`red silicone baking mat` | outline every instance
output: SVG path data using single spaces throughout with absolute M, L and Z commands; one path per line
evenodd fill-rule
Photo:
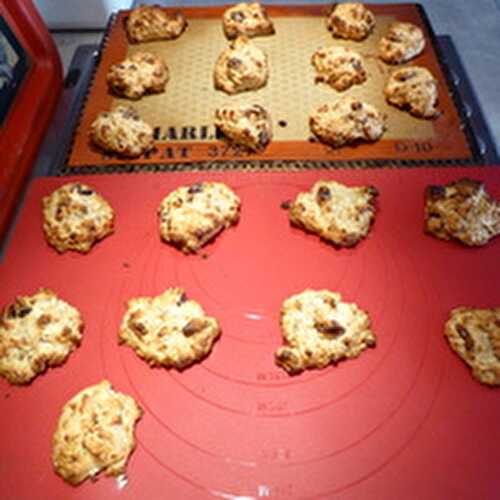
M 422 234 L 423 190 L 427 184 L 446 182 L 466 176 L 484 180 L 492 194 L 500 198 L 500 168 L 316 171 L 295 173 L 184 173 L 86 177 L 79 179 L 96 187 L 113 205 L 117 214 L 116 233 L 96 246 L 89 255 L 58 254 L 45 244 L 41 229 L 40 198 L 70 179 L 45 179 L 34 182 L 0 272 L 0 304 L 47 285 L 81 310 L 86 324 L 83 343 L 62 368 L 52 369 L 27 387 L 14 387 L 0 379 L 2 441 L 0 467 L 1 498 L 112 498 L 231 499 L 380 498 L 389 499 L 498 498 L 500 451 L 500 398 L 497 390 L 480 385 L 448 347 L 442 333 L 450 308 L 463 304 L 490 307 L 500 304 L 500 237 L 483 248 L 471 249 Z M 128 485 L 120 490 L 114 479 L 104 478 L 73 488 L 52 472 L 49 443 L 62 405 L 76 392 L 107 377 L 117 389 L 133 395 L 146 412 L 137 427 L 137 446 L 128 466 Z M 376 348 L 338 366 L 290 377 L 273 364 L 273 351 L 280 345 L 279 306 L 285 297 L 309 287 L 334 289 L 369 312 L 379 341 Z M 117 345 L 117 331 L 127 299 L 141 294 L 157 294 L 172 286 L 181 286 L 221 322 L 223 334 L 206 361 L 182 372 L 150 368 L 127 347 Z M 332 178 L 350 185 L 373 184 L 380 190 L 378 215 L 369 237 L 355 248 L 339 250 L 290 226 L 280 204 L 320 178 Z M 226 231 L 199 256 L 186 256 L 159 241 L 155 211 L 162 197 L 179 185 L 206 179 L 227 181 L 243 200 L 240 224 Z

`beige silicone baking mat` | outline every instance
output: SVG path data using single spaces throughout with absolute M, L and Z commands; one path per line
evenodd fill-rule
M 184 144 L 189 151 L 185 160 L 222 156 L 210 144 L 216 144 L 213 117 L 215 108 L 230 103 L 258 103 L 269 110 L 273 118 L 274 138 L 270 147 L 256 158 L 304 159 L 333 158 L 378 158 L 411 155 L 443 156 L 452 155 L 458 144 L 461 155 L 469 153 L 463 132 L 429 36 L 415 6 L 392 5 L 388 6 L 371 6 L 376 14 L 376 29 L 365 41 L 357 42 L 334 39 L 326 28 L 324 5 L 305 8 L 269 7 L 277 32 L 273 36 L 253 38 L 253 43 L 264 50 L 269 57 L 270 75 L 268 83 L 263 89 L 231 96 L 214 89 L 213 72 L 217 58 L 229 43 L 224 36 L 220 19 L 221 9 L 192 9 L 187 30 L 179 39 L 134 45 L 128 44 L 123 26 L 126 13 L 121 13 L 112 27 L 77 135 L 69 164 L 117 162 L 114 158 L 104 156 L 88 144 L 88 128 L 99 111 L 121 104 L 132 104 L 139 112 L 142 118 L 155 128 L 158 151 L 138 162 L 182 160 L 171 148 Z M 410 20 L 420 25 L 427 37 L 425 52 L 411 63 L 428 67 L 439 80 L 440 104 L 443 114 L 436 120 L 417 119 L 387 104 L 383 94 L 384 85 L 394 67 L 381 62 L 377 56 L 379 40 L 395 20 Z M 373 104 L 387 115 L 387 130 L 382 140 L 375 144 L 368 144 L 336 150 L 310 142 L 309 117 L 313 110 L 324 103 L 334 102 L 345 95 L 354 96 Z M 137 51 L 148 51 L 160 56 L 168 63 L 170 78 L 165 93 L 147 96 L 138 101 L 117 98 L 109 94 L 105 81 L 105 75 L 108 67 Z M 351 47 L 364 56 L 368 77 L 364 84 L 354 86 L 344 92 L 338 92 L 322 82 L 317 85 L 310 56 L 320 47 L 331 45 Z M 164 147 L 170 148 L 170 154 L 164 154 Z

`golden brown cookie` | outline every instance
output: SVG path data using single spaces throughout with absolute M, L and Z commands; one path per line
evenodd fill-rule
M 169 78 L 169 74 L 167 66 L 162 59 L 153 54 L 144 52 L 136 52 L 121 62 L 113 65 L 109 69 L 106 78 L 107 83 L 110 89 L 114 94 L 131 99 L 139 99 L 144 95 L 150 93 L 160 93 L 164 91 Z
M 217 109 L 215 113 L 215 125 L 231 143 L 241 147 L 252 152 L 259 152 L 265 149 L 272 139 L 272 123 L 270 115 L 262 106 L 256 104 L 252 105 L 227 105 Z
M 368 314 L 353 303 L 342 302 L 340 294 L 325 290 L 314 291 L 308 289 L 285 300 L 281 309 L 281 319 L 280 323 L 285 345 L 277 350 L 275 354 L 276 364 L 284 369 L 290 374 L 297 374 L 306 369 L 320 369 L 344 359 L 357 358 L 367 347 L 376 347 L 376 337 L 372 331 Z
M 350 96 L 346 96 L 333 104 L 325 104 L 320 106 L 311 114 L 309 122 L 311 131 L 321 141 L 334 147 L 340 147 L 349 144 L 360 142 L 373 142 L 379 140 L 385 131 L 385 116 L 372 105 Z
M 435 118 L 440 114 L 436 107 L 438 100 L 438 83 L 430 71 L 425 68 L 416 66 L 410 66 L 396 70 L 392 73 L 385 87 L 384 92 L 387 101 L 391 104 L 405 111 L 418 118 Z
M 78 310 L 61 299 L 52 291 L 48 289 L 41 289 L 36 293 L 30 296 L 18 296 L 14 303 L 4 307 L 0 314 L 0 375 L 6 378 L 11 384 L 26 384 L 50 367 L 54 367 L 63 364 L 71 353 L 80 345 L 84 323 Z
M 126 344 L 134 350 L 138 355 L 152 366 L 174 367 L 181 370 L 206 357 L 210 352 L 214 343 L 220 335 L 220 328 L 216 319 L 206 315 L 203 309 L 197 302 L 188 299 L 184 291 L 179 288 L 170 288 L 160 295 L 155 297 L 140 297 L 129 300 L 127 304 L 127 311 L 123 319 L 119 335 L 119 342 Z
M 299 193 L 296 198 L 291 204 L 289 214 L 291 223 L 307 231 L 317 234 L 324 239 L 342 247 L 351 247 L 367 236 L 375 217 L 376 209 L 375 202 L 378 192 L 374 186 L 365 186 L 349 187 L 334 181 L 320 180 L 313 185 L 310 191 Z
M 122 157 L 137 157 L 154 148 L 154 143 L 153 130 L 151 126 L 142 120 L 136 110 L 131 107 L 125 106 L 118 106 L 112 111 L 100 113 L 91 126 L 90 136 L 93 143 L 106 152 L 115 154 Z
M 48 196 L 44 197 L 42 201 L 43 209 L 43 229 L 48 243 L 61 253 L 70 250 L 86 253 L 90 251 L 93 245 L 107 236 L 113 233 L 115 213 L 109 203 L 91 187 L 85 184 L 73 182 L 64 185 L 57 189 Z
M 311 61 L 316 70 L 315 82 L 325 82 L 338 91 L 342 91 L 346 90 L 355 84 L 360 84 L 367 80 L 367 73 L 364 67 L 364 62 L 362 56 L 354 50 L 348 48 L 335 46 L 319 48 L 313 55 Z
M 328 18 L 327 23 L 327 27 L 332 33 L 334 37 L 359 41 L 365 39 L 373 30 L 376 23 L 374 14 L 361 3 L 354 2 L 352 3 L 344 3 L 336 4 Z
M 226 37 L 230 39 L 243 35 L 249 37 L 265 36 L 274 34 L 275 32 L 273 23 L 269 17 L 264 6 L 257 2 L 249 3 L 242 2 L 227 9 L 223 15 L 223 27 Z
M 223 230 L 238 222 L 240 211 L 240 199 L 227 185 L 217 182 L 199 182 L 188 186 L 183 186 L 176 189 L 163 199 L 158 210 L 160 222 L 160 233 L 162 240 L 175 246 L 185 253 L 195 253 L 204 245 L 213 239 Z
M 221 90 L 231 95 L 246 91 L 256 90 L 266 85 L 269 75 L 269 68 L 266 54 L 246 37 L 238 37 L 236 40 L 232 41 L 226 49 L 219 55 L 214 71 L 214 85 L 216 89 Z
M 425 39 L 422 30 L 417 26 L 411 23 L 401 22 L 393 22 L 389 27 L 388 31 L 379 43 L 379 48 L 380 58 L 387 63 L 392 64 L 400 64 L 408 61 L 416 57 L 424 50 L 425 44 Z
M 448 240 L 453 239 L 469 246 L 480 246 L 485 245 L 493 238 L 500 234 L 500 202 L 492 199 L 486 191 L 484 184 L 480 181 L 464 178 L 446 185 L 435 185 L 427 187 L 425 195 L 425 230 L 438 238 Z
M 457 307 L 450 312 L 450 317 L 445 326 L 445 335 L 451 348 L 471 369 L 473 377 L 484 384 L 492 386 L 500 386 L 500 308 L 483 309 L 464 307 Z
M 187 22 L 183 14 L 178 12 L 174 13 L 170 13 L 158 6 L 153 6 L 143 5 L 131 11 L 126 21 L 126 29 L 129 40 L 133 43 L 139 43 L 157 40 L 172 40 L 177 38 L 183 33 L 187 26 Z
M 107 476 L 119 476 L 125 474 L 128 460 L 135 447 L 134 427 L 142 414 L 142 410 L 131 396 L 113 390 L 109 381 L 104 380 L 98 384 L 88 387 L 77 394 L 64 405 L 53 437 L 52 448 L 52 460 L 54 469 L 64 480 L 73 485 L 77 485 L 87 479 L 96 477 L 102 472 Z

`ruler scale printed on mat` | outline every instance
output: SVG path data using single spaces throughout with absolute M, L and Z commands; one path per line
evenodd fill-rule
M 116 214 L 115 233 L 97 244 L 89 254 L 58 253 L 43 240 L 41 200 L 56 188 L 79 177 L 38 179 L 32 184 L 0 272 L 0 304 L 9 303 L 15 295 L 31 293 L 44 285 L 79 309 L 86 324 L 81 345 L 62 367 L 51 369 L 27 387 L 13 387 L 0 378 L 2 442 L 0 468 L 2 498 L 31 499 L 37 496 L 54 500 L 166 498 L 187 500 L 214 499 L 387 499 L 499 498 L 500 389 L 481 385 L 445 342 L 444 325 L 451 309 L 460 305 L 490 307 L 500 306 L 499 236 L 483 248 L 470 248 L 423 234 L 424 192 L 427 185 L 445 184 L 465 176 L 484 181 L 492 197 L 500 200 L 500 168 L 454 168 L 445 169 L 385 169 L 294 172 L 187 172 L 162 174 L 85 176 L 84 180 L 108 200 Z M 53 472 L 50 458 L 51 440 L 61 408 L 77 391 L 108 378 L 116 390 L 133 396 L 145 412 L 136 429 L 137 446 L 127 467 L 128 485 L 120 490 L 114 479 L 104 478 L 72 488 Z M 279 322 L 281 302 L 306 288 L 334 290 L 369 313 L 378 344 L 357 358 L 292 377 L 275 365 L 273 353 L 282 343 Z M 129 348 L 118 344 L 118 332 L 129 298 L 155 295 L 177 285 L 221 323 L 222 335 L 207 358 L 182 372 L 150 367 Z M 350 186 L 373 185 L 379 191 L 377 216 L 368 237 L 353 248 L 340 250 L 291 225 L 281 203 L 310 188 L 319 179 L 334 180 Z M 241 220 L 204 248 L 201 255 L 187 255 L 160 241 L 156 209 L 165 195 L 180 186 L 202 181 L 220 181 L 229 185 L 242 200 Z
M 253 38 L 253 42 L 269 55 L 270 73 L 268 84 L 261 90 L 230 96 L 213 88 L 213 73 L 217 57 L 228 44 L 222 29 L 222 8 L 182 8 L 190 25 L 178 40 L 154 42 L 133 45 L 129 43 L 123 26 L 129 12 L 121 11 L 110 25 L 99 63 L 74 139 L 66 170 L 70 172 L 72 167 L 99 166 L 114 166 L 126 164 L 151 165 L 214 162 L 254 161 L 258 164 L 267 161 L 324 161 L 331 162 L 387 160 L 394 164 L 408 160 L 420 161 L 465 162 L 474 158 L 474 146 L 453 99 L 435 46 L 433 34 L 422 7 L 412 4 L 370 5 L 378 20 L 374 31 L 363 43 L 334 39 L 326 27 L 327 6 L 269 6 L 268 11 L 275 24 L 276 35 Z M 347 95 L 360 98 L 377 106 L 387 117 L 387 131 L 379 142 L 335 149 L 310 140 L 309 117 L 312 111 L 323 103 L 332 103 Z M 120 104 L 131 104 L 155 130 L 157 149 L 151 154 L 130 160 L 104 155 L 89 143 L 89 127 L 99 112 L 108 110 Z M 263 153 L 248 154 L 217 140 L 213 117 L 215 109 L 222 104 L 259 103 L 269 110 L 273 119 L 274 139 Z M 162 57 L 170 68 L 170 79 L 164 93 L 144 97 L 137 102 L 111 96 L 106 83 L 106 74 L 109 67 L 138 51 L 149 51 Z M 428 68 L 438 80 L 440 117 L 433 120 L 418 119 L 386 103 L 383 90 L 390 73 L 398 67 L 418 65 Z M 333 45 L 355 48 L 365 57 L 368 79 L 364 84 L 354 86 L 344 92 L 338 92 L 326 85 L 313 83 L 315 75 L 310 58 L 320 46 Z M 392 21 L 413 22 L 423 30 L 426 40 L 425 50 L 420 56 L 402 66 L 387 65 L 378 59 L 378 43 Z

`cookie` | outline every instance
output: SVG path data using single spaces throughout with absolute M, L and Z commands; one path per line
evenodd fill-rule
M 289 216 L 292 224 L 309 232 L 317 234 L 323 239 L 342 247 L 351 247 L 367 236 L 376 214 L 376 208 L 375 203 L 378 192 L 374 186 L 365 186 L 349 187 L 334 181 L 320 180 L 313 185 L 310 191 L 299 193 L 296 198 L 289 206 Z
M 93 245 L 107 236 L 113 233 L 115 213 L 108 202 L 91 187 L 83 183 L 73 182 L 64 185 L 42 199 L 43 215 L 43 229 L 48 243 L 61 253 L 70 250 L 86 253 L 90 251 Z
M 269 75 L 269 71 L 268 62 L 266 54 L 246 37 L 240 37 L 230 43 L 228 47 L 221 53 L 217 60 L 213 75 L 215 88 L 223 91 L 230 95 L 252 90 L 256 90 L 261 88 L 266 85 Z
M 311 61 L 316 70 L 315 82 L 325 82 L 338 91 L 342 91 L 346 90 L 355 84 L 360 84 L 367 80 L 367 73 L 364 67 L 364 62 L 362 56 L 354 50 L 348 48 L 336 46 L 330 46 L 318 49 L 313 55 Z
M 422 30 L 417 26 L 411 23 L 403 22 L 393 22 L 389 27 L 388 31 L 384 37 L 379 41 L 379 50 L 380 58 L 385 62 L 391 64 L 400 64 L 408 61 L 416 57 L 424 50 L 425 44 L 425 39 Z
M 279 348 L 275 354 L 276 364 L 284 369 L 290 374 L 296 374 L 308 369 L 320 369 L 344 359 L 357 358 L 367 347 L 376 347 L 376 337 L 370 328 L 370 319 L 367 313 L 360 309 L 356 304 L 342 302 L 340 294 L 325 290 L 312 290 L 308 289 L 285 300 L 282 306 L 280 324 L 284 340 L 284 346 Z
M 154 145 L 153 130 L 151 126 L 142 120 L 136 110 L 131 107 L 125 106 L 118 106 L 113 111 L 107 112 L 101 112 L 91 126 L 90 136 L 93 143 L 106 152 L 115 154 L 121 157 L 137 157 L 153 149 Z
M 11 384 L 26 384 L 50 367 L 62 365 L 71 353 L 80 345 L 84 323 L 78 310 L 61 299 L 51 289 L 41 289 L 33 295 L 16 297 L 15 302 L 4 307 L 0 314 L 0 375 L 6 378 Z
M 70 484 L 77 485 L 89 478 L 94 478 L 102 472 L 107 476 L 119 476 L 125 474 L 128 459 L 135 447 L 134 427 L 142 415 L 142 410 L 131 396 L 113 390 L 109 381 L 103 380 L 98 384 L 88 387 L 77 394 L 64 405 L 52 440 L 52 463 L 57 474 Z
M 438 116 L 440 112 L 436 109 L 438 98 L 438 92 L 437 81 L 429 70 L 425 68 L 416 66 L 409 66 L 395 71 L 391 74 L 384 90 L 386 100 L 391 104 L 408 112 L 415 117 L 424 118 L 434 118 Z
M 213 239 L 223 230 L 238 222 L 240 210 L 240 199 L 227 185 L 217 182 L 199 182 L 188 186 L 182 186 L 172 192 L 162 200 L 158 210 L 160 222 L 160 235 L 162 240 L 175 246 L 185 253 L 196 253 L 200 248 Z
M 247 105 L 228 105 L 217 109 L 215 113 L 215 125 L 231 143 L 253 152 L 259 152 L 265 149 L 272 139 L 272 123 L 270 115 L 262 106 L 256 104 L 252 105 Z
M 168 81 L 169 77 L 168 68 L 161 58 L 151 53 L 137 52 L 132 55 L 121 62 L 113 65 L 109 69 L 106 78 L 107 83 L 110 89 L 114 94 L 131 99 L 139 99 L 144 95 L 148 93 L 159 93 L 163 92 Z
M 500 201 L 493 200 L 486 191 L 484 184 L 480 181 L 465 178 L 445 185 L 435 185 L 427 187 L 425 195 L 425 231 L 441 239 L 449 240 L 453 239 L 469 246 L 480 246 L 485 245 L 493 238 L 500 234 Z
M 376 23 L 374 14 L 361 3 L 354 2 L 352 3 L 344 3 L 338 4 L 334 7 L 327 20 L 327 27 L 334 37 L 359 41 L 365 39 L 373 30 Z
M 334 147 L 340 147 L 349 144 L 360 142 L 373 142 L 379 140 L 385 131 L 385 116 L 372 105 L 349 96 L 347 96 L 333 104 L 325 104 L 320 106 L 311 114 L 309 122 L 311 131 L 321 141 Z
M 124 343 L 133 349 L 138 355 L 152 366 L 174 367 L 181 370 L 206 357 L 210 352 L 214 343 L 220 335 L 220 328 L 216 319 L 206 315 L 202 307 L 197 302 L 188 299 L 184 291 L 180 288 L 170 288 L 160 295 L 155 297 L 140 297 L 129 300 L 127 304 L 127 311 L 123 319 L 119 334 L 119 342 Z
M 445 336 L 450 346 L 461 359 L 471 368 L 473 377 L 484 384 L 492 386 L 500 386 L 500 308 L 483 309 L 464 307 L 457 307 L 450 312 L 450 317 L 445 326 Z
M 229 8 L 223 13 L 223 29 L 227 38 L 232 39 L 242 35 L 249 37 L 265 36 L 275 34 L 274 24 L 270 19 L 264 6 L 257 2 L 252 3 L 240 3 Z
M 135 43 L 147 42 L 157 40 L 172 40 L 178 38 L 185 30 L 187 26 L 187 22 L 183 14 L 178 12 L 172 14 L 167 12 L 158 6 L 151 6 L 143 5 L 131 11 L 126 21 L 126 31 L 130 42 Z

